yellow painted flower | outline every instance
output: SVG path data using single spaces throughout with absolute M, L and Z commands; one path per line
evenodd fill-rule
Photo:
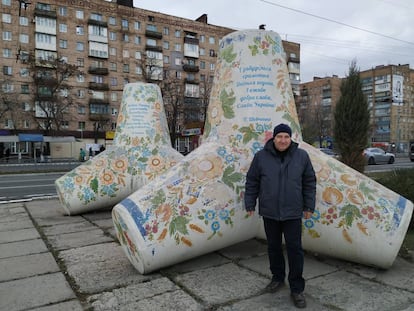
M 131 141 L 131 145 L 133 146 L 137 146 L 140 144 L 140 140 L 139 137 L 133 137 Z
M 364 203 L 364 197 L 362 193 L 358 190 L 354 189 L 348 189 L 347 192 L 347 199 L 351 202 L 356 205 L 360 205 Z
M 101 168 L 106 166 L 107 162 L 108 161 L 104 158 L 97 158 L 95 162 L 94 163 L 96 168 Z
M 114 176 L 112 171 L 108 170 L 104 170 L 101 176 L 100 177 L 100 182 L 105 185 L 109 185 L 113 183 L 114 181 Z
M 210 119 L 209 117 L 211 125 L 212 124 L 216 124 L 220 123 L 220 122 L 222 118 L 223 111 L 222 110 L 219 106 L 215 105 L 211 108 Z
M 352 186 L 356 185 L 357 182 L 355 177 L 353 177 L 349 174 L 342 174 L 340 178 L 344 183 L 350 186 Z
M 84 180 L 84 178 L 80 175 L 76 175 L 74 179 L 74 183 L 77 185 L 82 185 Z
M 215 178 L 221 175 L 223 170 L 223 164 L 221 158 L 217 156 L 213 155 L 209 155 L 204 158 L 195 160 L 191 162 L 190 167 L 190 171 L 194 177 L 200 180 L 211 179 Z
M 324 202 L 330 205 L 335 205 L 340 204 L 343 200 L 343 194 L 337 189 L 332 187 L 328 187 L 324 189 L 322 194 L 322 198 Z

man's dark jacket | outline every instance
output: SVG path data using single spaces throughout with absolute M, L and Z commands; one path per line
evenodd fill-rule
M 270 139 L 265 145 L 263 149 L 256 153 L 250 167 L 246 177 L 245 198 L 245 207 L 247 211 L 255 211 L 256 199 L 259 198 L 259 214 L 266 218 L 282 221 L 301 218 L 303 211 L 309 211 L 313 212 L 315 208 L 316 178 L 315 173 L 308 154 L 305 150 L 298 148 L 298 144 L 292 141 L 290 147 L 283 156 L 275 150 L 273 139 Z

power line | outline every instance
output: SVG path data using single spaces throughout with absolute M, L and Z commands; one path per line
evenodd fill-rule
M 414 45 L 414 42 L 402 40 L 397 38 L 376 32 L 354 26 L 341 22 L 331 19 L 320 16 L 300 10 L 281 5 L 270 1 L 262 0 L 258 0 L 260 1 L 271 5 L 280 7 L 289 10 L 303 14 L 320 19 L 334 23 L 344 26 L 349 27 L 354 29 L 372 34 L 390 39 L 408 44 Z

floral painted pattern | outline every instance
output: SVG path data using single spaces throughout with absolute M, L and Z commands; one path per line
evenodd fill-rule
M 106 198 L 111 200 L 115 204 L 128 195 L 176 164 L 183 156 L 171 147 L 169 132 L 159 90 L 152 85 L 140 83 L 133 83 L 126 86 L 123 95 L 114 142 L 115 148 L 109 148 L 95 157 L 58 179 L 56 183 L 61 200 L 70 209 L 72 205 L 81 205 L 87 207 L 93 203 L 107 205 L 108 201 L 102 201 Z M 138 115 L 131 110 L 131 105 L 135 105 L 134 109 L 140 109 L 149 114 L 143 122 L 149 123 L 141 126 L 146 132 L 139 135 L 131 135 L 131 126 L 140 126 L 135 119 Z

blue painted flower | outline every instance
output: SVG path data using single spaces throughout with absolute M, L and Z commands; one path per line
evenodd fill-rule
M 73 178 L 72 180 L 72 178 L 65 178 L 63 184 L 64 189 L 71 190 L 75 189 L 74 188 Z
M 83 189 L 83 194 L 84 200 L 88 202 L 95 199 L 95 193 L 88 187 Z
M 236 136 L 236 140 L 240 141 L 241 139 L 242 141 L 243 135 L 241 134 L 237 134 Z
M 228 154 L 225 158 L 225 161 L 228 163 L 230 163 L 234 161 L 234 156 L 232 154 Z
M 308 219 L 304 221 L 304 223 L 305 227 L 309 229 L 313 227 L 314 227 L 314 223 L 312 219 Z
M 211 225 L 211 229 L 215 232 L 217 232 L 220 228 L 220 223 L 217 221 L 213 222 Z
M 216 214 L 214 210 L 208 210 L 207 212 L 206 210 L 205 217 L 208 220 L 213 220 L 215 218 Z
M 217 151 L 218 155 L 220 156 L 224 156 L 226 153 L 226 149 L 223 147 L 219 147 Z
M 264 128 L 262 124 L 256 124 L 256 131 L 260 133 L 264 132 Z
M 311 217 L 313 220 L 316 220 L 320 219 L 320 212 L 317 210 L 315 210 Z
M 229 214 L 228 210 L 220 210 L 219 214 L 219 218 L 223 220 L 224 220 L 228 219 L 229 215 Z

